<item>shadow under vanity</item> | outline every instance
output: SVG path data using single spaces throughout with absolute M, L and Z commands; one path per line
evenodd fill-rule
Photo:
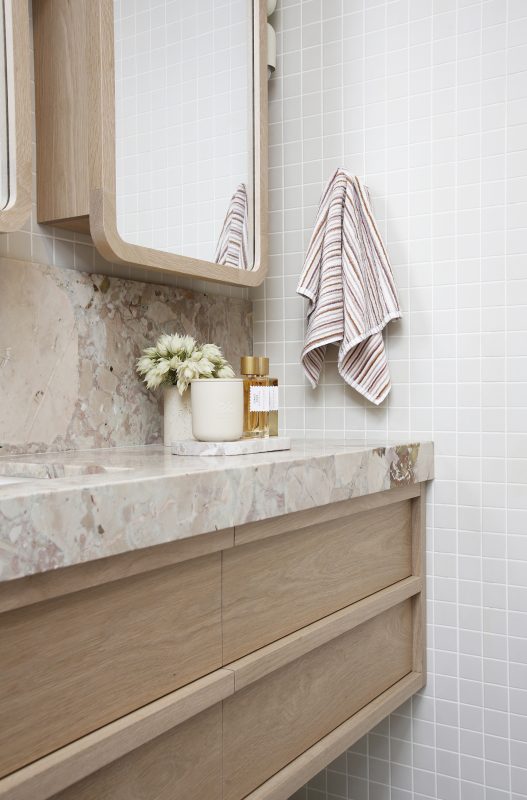
M 158 446 L 70 453 L 65 456 L 2 457 L 0 472 L 21 482 L 0 487 L 0 531 L 11 532 L 0 541 L 0 671 L 3 677 L 0 687 L 0 797 L 15 800 L 155 799 L 224 800 L 286 798 L 425 684 L 424 526 L 426 481 L 433 477 L 433 446 L 427 443 L 378 448 L 297 441 L 290 452 L 216 458 L 173 458 Z

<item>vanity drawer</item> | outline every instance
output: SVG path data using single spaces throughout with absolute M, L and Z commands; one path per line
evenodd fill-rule
M 220 703 L 161 736 L 144 745 L 56 795 L 51 800 L 221 800 L 221 754 L 222 712 Z
M 239 800 L 350 717 L 412 670 L 412 600 L 407 600 L 256 682 L 225 700 L 223 706 L 224 800 Z
M 0 775 L 4 775 L 212 671 L 221 665 L 221 553 L 205 556 L 69 594 L 4 613 L 0 617 L 0 719 Z
M 234 660 L 411 575 L 412 571 L 412 500 L 404 500 L 285 533 L 235 547 L 223 553 L 223 611 L 224 663 Z

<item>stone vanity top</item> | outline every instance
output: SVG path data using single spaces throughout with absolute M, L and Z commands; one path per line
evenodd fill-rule
M 222 457 L 173 457 L 166 448 L 156 445 L 10 457 L 0 457 L 0 582 L 214 531 L 427 480 L 433 477 L 433 443 L 378 445 L 298 439 L 289 451 Z

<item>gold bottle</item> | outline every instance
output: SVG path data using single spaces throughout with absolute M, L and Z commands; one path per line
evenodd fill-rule
M 241 366 L 240 371 L 244 380 L 244 429 L 243 438 L 264 438 L 269 436 L 269 359 L 265 357 L 246 356 L 241 358 Z

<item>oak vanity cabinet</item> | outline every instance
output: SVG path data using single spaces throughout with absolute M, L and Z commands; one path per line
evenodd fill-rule
M 15 581 L 1 588 L 0 714 L 4 723 L 0 751 L 0 798 L 7 800 L 179 800 L 283 800 L 425 684 L 424 517 L 424 484 L 415 484 L 119 556 Z
M 94 586 L 0 614 L 0 638 L 2 645 L 0 656 L 0 703 L 2 722 L 0 733 L 0 774 L 5 774 L 35 760 L 221 666 L 221 556 L 216 553 L 201 558 Z

